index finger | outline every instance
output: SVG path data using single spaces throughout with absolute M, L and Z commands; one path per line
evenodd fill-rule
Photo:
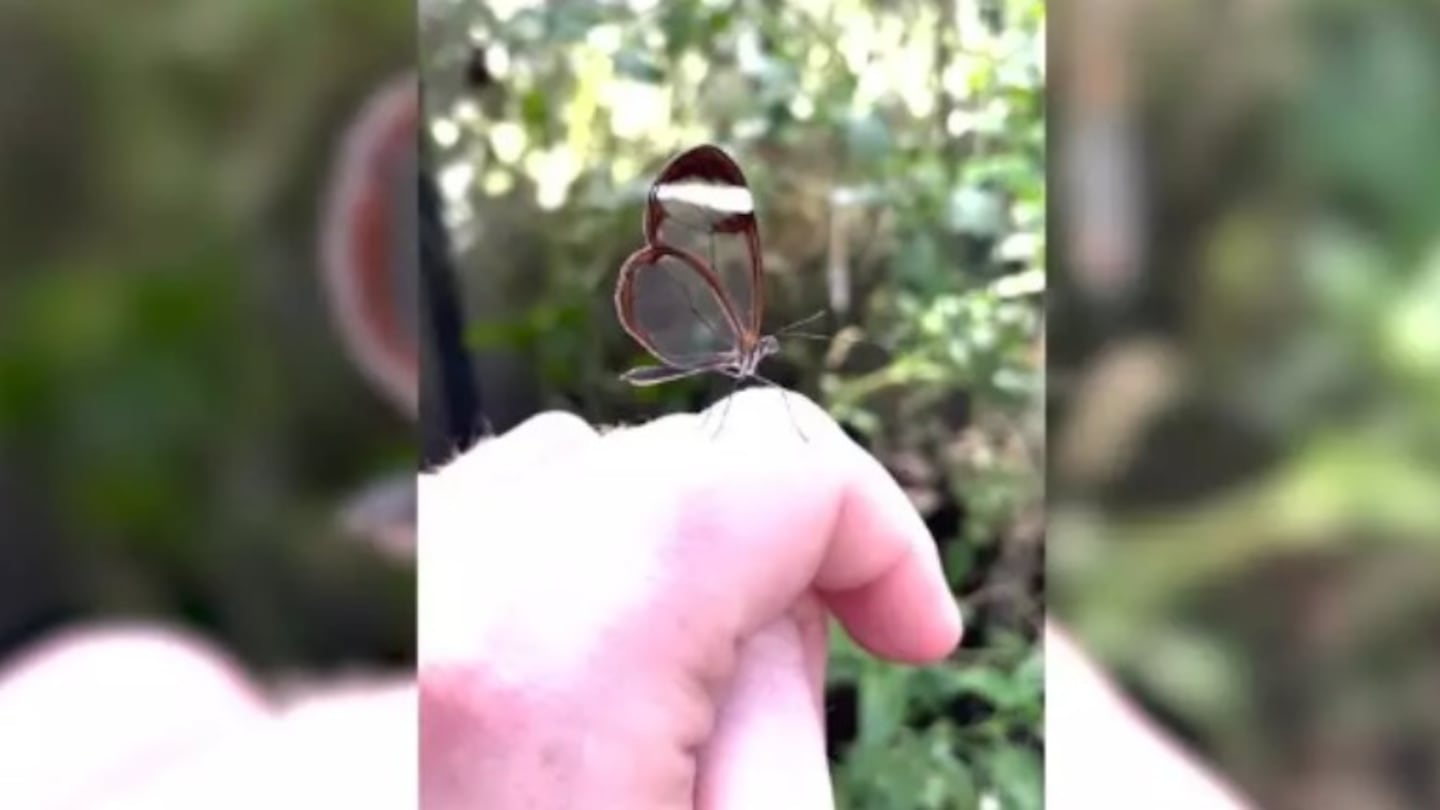
M 671 417 L 617 437 L 616 442 L 665 470 L 669 486 L 678 487 L 677 534 L 686 562 L 681 598 L 727 595 L 737 604 L 740 633 L 750 633 L 785 611 L 807 590 L 816 591 L 859 644 L 878 656 L 910 662 L 930 662 L 947 656 L 960 640 L 961 619 L 942 572 L 933 538 L 903 492 L 879 463 L 854 443 L 824 411 L 804 397 L 775 389 L 751 389 L 713 407 L 729 409 L 717 437 L 699 426 L 696 417 Z

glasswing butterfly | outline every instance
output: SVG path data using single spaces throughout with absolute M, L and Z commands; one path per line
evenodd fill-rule
M 620 376 L 632 385 L 652 385 L 710 372 L 734 378 L 737 387 L 752 378 L 785 391 L 757 371 L 762 360 L 779 352 L 778 337 L 823 315 L 823 311 L 769 335 L 761 333 L 764 308 L 764 283 L 760 239 L 752 192 L 739 166 L 719 147 L 707 144 L 692 148 L 671 160 L 653 183 L 648 196 L 643 226 L 646 245 L 632 254 L 621 267 L 614 300 L 621 326 L 661 364 L 634 368 Z

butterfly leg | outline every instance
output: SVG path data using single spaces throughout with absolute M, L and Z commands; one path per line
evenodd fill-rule
M 788 393 L 786 389 L 773 381 L 756 373 L 754 376 L 761 381 L 779 390 L 790 421 L 803 442 L 808 443 L 808 437 L 800 427 L 799 423 L 795 418 L 788 400 Z
M 704 409 L 701 413 L 699 427 L 702 431 L 706 430 L 706 427 L 712 417 L 713 405 Z
M 715 430 L 711 436 L 712 440 L 717 439 L 722 429 L 732 401 L 740 388 L 744 380 L 743 376 L 735 375 L 735 382 L 729 394 L 725 399 L 721 411 Z M 707 408 L 706 416 L 708 417 L 709 412 Z

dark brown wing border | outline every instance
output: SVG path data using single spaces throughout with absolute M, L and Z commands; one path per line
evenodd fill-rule
M 668 353 L 661 351 L 652 339 L 641 327 L 635 315 L 635 280 L 640 269 L 653 266 L 667 256 L 676 258 L 696 273 L 719 302 L 723 313 L 729 325 L 736 335 L 744 335 L 732 304 L 724 293 L 723 287 L 716 274 L 690 253 L 662 244 L 652 244 L 633 253 L 622 266 L 616 288 L 615 302 L 618 319 L 627 333 L 658 359 L 670 364 Z

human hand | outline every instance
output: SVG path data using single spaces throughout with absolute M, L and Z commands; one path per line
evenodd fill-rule
M 422 803 L 424 807 L 827 807 L 830 803 L 821 709 L 827 608 L 874 652 L 904 662 L 942 658 L 958 639 L 959 623 L 923 528 L 887 477 L 807 401 L 790 401 L 811 442 L 800 443 L 779 400 L 760 392 L 734 401 L 723 438 L 713 441 L 695 417 L 678 417 L 600 437 L 576 418 L 550 413 L 474 450 L 423 483 L 420 680 Z M 306 699 L 279 706 L 207 644 L 172 630 L 94 628 L 62 635 L 0 673 L 1 806 L 54 807 L 406 806 L 414 794 L 415 690 L 401 683 L 322 687 Z M 1062 632 L 1047 626 L 1047 806 L 1241 808 L 1244 804 L 1121 699 Z
M 890 660 L 920 664 L 943 659 L 960 640 L 961 620 L 942 574 L 932 539 L 900 488 L 813 403 L 764 388 L 743 392 L 731 400 L 719 438 L 694 415 L 671 416 L 638 428 L 598 435 L 577 417 L 547 413 L 473 450 L 419 483 L 419 625 L 421 807 L 550 808 L 829 808 L 832 804 L 824 739 L 823 702 L 827 615 L 835 615 L 864 648 Z

